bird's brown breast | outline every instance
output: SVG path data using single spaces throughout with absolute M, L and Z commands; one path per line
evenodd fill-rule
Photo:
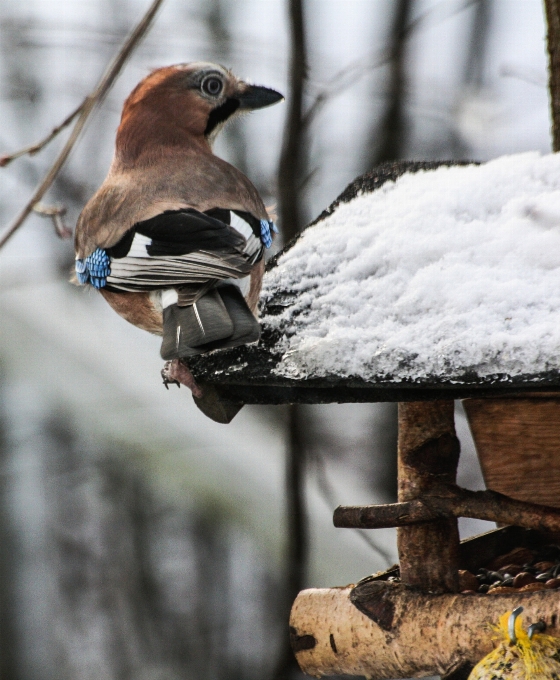
M 113 309 L 128 322 L 144 330 L 157 335 L 162 335 L 163 323 L 163 319 L 162 312 L 156 308 L 149 293 L 116 293 L 100 289 L 101 294 Z

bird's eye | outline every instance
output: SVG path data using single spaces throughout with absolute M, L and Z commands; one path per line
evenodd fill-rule
M 203 92 L 213 97 L 218 96 L 222 91 L 223 87 L 223 83 L 221 79 L 215 76 L 209 76 L 202 81 L 201 88 Z

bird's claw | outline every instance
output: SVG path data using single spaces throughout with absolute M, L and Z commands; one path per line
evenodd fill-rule
M 163 384 L 168 391 L 169 389 L 169 384 L 175 384 L 180 388 L 181 384 L 176 378 L 172 377 L 171 373 L 171 369 L 172 361 L 167 361 L 164 365 L 163 369 L 161 371 L 161 375 L 163 382 Z
M 202 390 L 196 382 L 192 374 L 185 363 L 179 359 L 174 359 L 166 362 L 161 372 L 164 386 L 169 389 L 168 384 L 175 384 L 179 387 L 183 384 L 191 390 L 193 395 L 198 398 L 202 398 Z

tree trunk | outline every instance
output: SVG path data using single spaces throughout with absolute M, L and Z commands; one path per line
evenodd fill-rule
M 555 152 L 560 151 L 560 0 L 545 0 L 546 15 L 548 28 L 547 33 L 547 42 L 549 57 L 549 86 L 552 124 L 552 145 Z

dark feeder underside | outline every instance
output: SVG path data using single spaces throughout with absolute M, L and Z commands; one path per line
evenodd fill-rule
M 223 400 L 243 404 L 270 404 L 274 405 L 295 403 L 310 404 L 426 401 L 520 395 L 539 392 L 543 393 L 560 391 L 560 372 L 554 371 L 543 374 L 530 374 L 512 377 L 505 375 L 494 376 L 490 378 L 469 374 L 449 380 L 421 377 L 413 381 L 396 382 L 384 376 L 368 381 L 355 377 L 330 376 L 299 379 L 291 379 L 278 376 L 273 371 L 282 359 L 267 342 L 265 328 L 263 337 L 257 346 L 246 346 L 189 359 L 189 366 L 196 380 L 202 385 L 212 385 Z

